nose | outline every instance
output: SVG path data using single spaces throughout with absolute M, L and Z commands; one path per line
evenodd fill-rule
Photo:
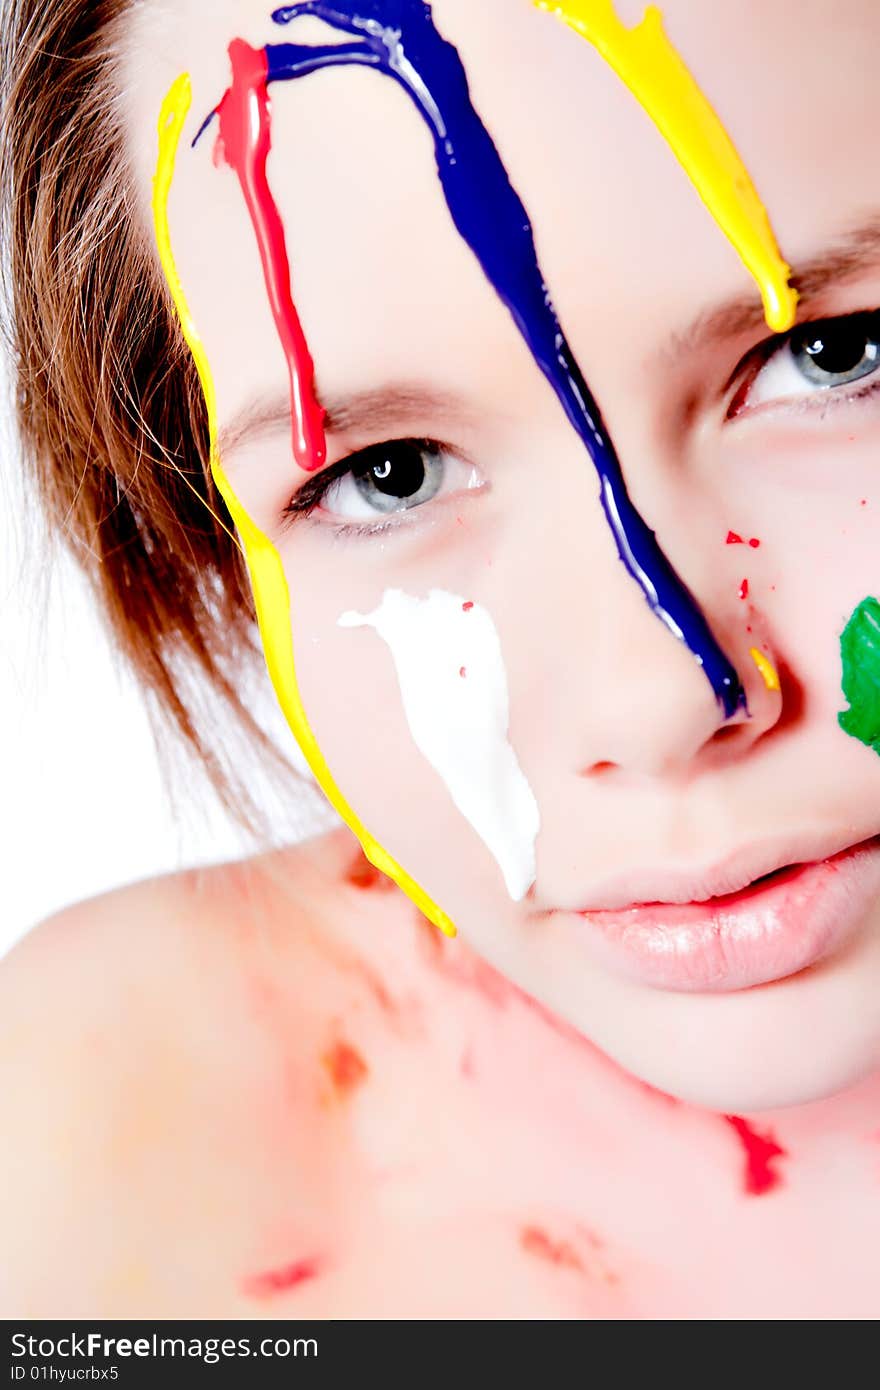
M 719 634 L 717 624 L 711 624 L 738 672 L 746 693 L 746 706 L 727 719 L 695 659 L 675 637 L 656 620 L 644 604 L 644 612 L 618 624 L 608 635 L 601 656 L 602 680 L 596 684 L 580 771 L 591 776 L 614 767 L 649 776 L 684 776 L 740 757 L 777 723 L 782 711 L 781 691 L 771 689 L 749 650 L 732 630 Z
M 740 758 L 780 720 L 782 696 L 769 647 L 760 637 L 761 616 L 751 609 L 748 635 L 743 612 L 731 608 L 725 593 L 715 591 L 711 575 L 695 590 L 712 631 L 737 672 L 745 692 L 746 704 L 728 719 L 694 655 L 651 611 L 639 590 L 618 562 L 604 569 L 600 595 L 593 587 L 590 617 L 585 620 L 591 639 L 586 682 L 577 682 L 579 697 L 583 702 L 576 726 L 579 730 L 578 772 L 595 777 L 616 768 L 636 775 L 682 779 Z

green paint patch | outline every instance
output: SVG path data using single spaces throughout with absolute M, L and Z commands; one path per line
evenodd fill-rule
M 880 603 L 875 597 L 868 597 L 857 606 L 841 635 L 840 644 L 843 669 L 842 690 L 851 708 L 838 714 L 839 725 L 848 734 L 880 753 Z

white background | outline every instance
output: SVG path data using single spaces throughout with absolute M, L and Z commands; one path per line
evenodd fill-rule
M 117 660 L 96 616 L 90 594 L 71 561 L 48 547 L 35 506 L 26 506 L 4 371 L 0 377 L 0 806 L 0 955 L 39 919 L 69 904 L 127 882 L 183 866 L 240 856 L 251 847 L 196 778 L 188 777 L 190 795 L 172 810 L 160 773 L 148 716 L 140 694 Z M 310 790 L 294 785 L 277 839 L 297 839 L 328 820 Z M 287 747 L 293 743 L 268 694 L 260 714 Z

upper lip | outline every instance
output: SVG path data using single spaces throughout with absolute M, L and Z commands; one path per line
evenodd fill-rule
M 609 877 L 598 885 L 587 901 L 581 902 L 574 910 L 580 912 L 616 911 L 648 904 L 682 904 L 699 903 L 741 891 L 760 879 L 779 870 L 829 859 L 861 843 L 848 838 L 832 839 L 825 833 L 752 844 L 691 872 L 666 868 L 629 870 Z

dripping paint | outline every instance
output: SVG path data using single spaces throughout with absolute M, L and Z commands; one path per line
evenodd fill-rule
M 795 323 L 797 295 L 789 283 L 790 268 L 779 253 L 766 210 L 726 130 L 665 33 L 661 13 L 654 4 L 648 6 L 641 22 L 630 30 L 616 16 L 612 0 L 534 0 L 538 8 L 555 14 L 595 47 L 645 109 L 673 150 L 719 227 L 724 232 L 760 288 L 766 320 L 773 332 L 784 332 Z
M 266 50 L 255 50 L 238 38 L 228 48 L 233 80 L 218 109 L 221 158 L 235 169 L 257 240 L 270 305 L 289 371 L 293 454 L 298 466 L 306 470 L 321 467 L 326 457 L 322 410 L 314 395 L 314 366 L 291 294 L 291 279 L 282 222 L 268 184 L 266 165 L 271 143 Z
M 168 219 L 168 201 L 183 126 L 191 105 L 191 86 L 188 74 L 182 74 L 172 85 L 163 101 L 158 122 L 158 153 L 153 185 L 152 209 L 158 254 L 183 333 L 197 368 L 206 404 L 209 432 L 210 467 L 213 478 L 228 509 L 246 557 L 268 671 L 281 708 L 311 770 L 334 809 L 357 837 L 369 862 L 399 886 L 427 918 L 446 935 L 455 936 L 455 925 L 413 878 L 382 847 L 352 809 L 337 786 L 311 728 L 301 700 L 294 661 L 289 590 L 278 550 L 249 517 L 229 484 L 218 452 L 218 418 L 214 383 L 206 352 L 189 309 L 175 263 Z
M 520 902 L 535 879 L 535 846 L 540 824 L 539 808 L 508 738 L 509 712 L 508 687 L 500 640 L 488 610 L 443 590 L 433 590 L 423 600 L 396 590 L 387 590 L 373 614 L 345 613 L 337 620 L 345 628 L 372 627 L 389 647 L 394 661 L 405 715 L 414 742 L 446 787 L 453 802 L 495 858 L 511 899 Z

